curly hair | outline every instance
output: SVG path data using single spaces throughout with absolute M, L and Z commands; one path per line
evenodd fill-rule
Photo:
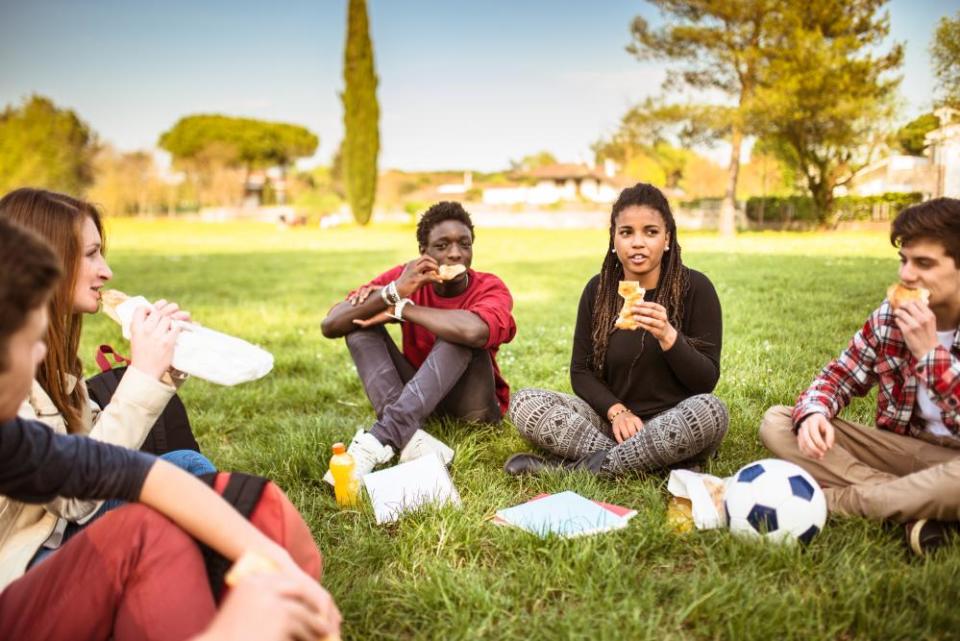
M 609 231 L 609 242 L 600 273 L 600 280 L 593 303 L 592 329 L 593 355 L 591 364 L 594 372 L 602 373 L 605 362 L 609 338 L 614 329 L 614 323 L 622 305 L 622 300 L 618 293 L 618 284 L 624 275 L 622 264 L 614 251 L 614 238 L 617 216 L 625 209 L 632 206 L 646 206 L 658 211 L 663 218 L 669 237 L 669 251 L 664 254 L 654 301 L 666 308 L 669 321 L 675 327 L 679 328 L 683 314 L 683 298 L 689 286 L 689 271 L 682 263 L 680 246 L 677 239 L 676 224 L 667 200 L 660 190 L 650 184 L 639 183 L 622 191 L 612 208 Z
M 470 216 L 459 202 L 449 201 L 441 201 L 431 206 L 421 217 L 417 226 L 416 235 L 419 247 L 424 248 L 428 245 L 429 232 L 437 225 L 448 220 L 452 220 L 462 223 L 470 230 L 471 238 L 475 237 L 474 227 Z

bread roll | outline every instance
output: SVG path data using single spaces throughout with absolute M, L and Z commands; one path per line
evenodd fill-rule
M 633 306 L 643 301 L 645 293 L 645 289 L 639 286 L 638 281 L 619 281 L 618 290 L 619 295 L 624 298 L 624 303 L 615 324 L 615 328 L 627 330 L 635 330 L 639 328 L 639 323 L 634 319 L 632 310 Z
M 452 265 L 441 265 L 438 270 L 438 274 L 442 280 L 447 281 L 451 280 L 455 278 L 466 271 L 466 267 L 461 264 L 454 264 Z
M 908 302 L 914 300 L 923 302 L 925 304 L 929 304 L 929 299 L 930 291 L 924 288 L 910 288 L 896 282 L 887 289 L 887 298 L 891 306 L 895 310 Z
M 101 303 L 102 311 L 109 317 L 117 323 L 122 323 L 116 312 L 116 308 L 130 297 L 124 293 L 113 289 L 101 291 Z

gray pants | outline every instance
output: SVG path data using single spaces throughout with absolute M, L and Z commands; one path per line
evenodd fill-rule
M 522 436 L 533 444 L 565 459 L 581 461 L 584 467 L 593 471 L 611 474 L 658 471 L 685 462 L 693 463 L 704 460 L 716 451 L 727 431 L 729 419 L 726 407 L 721 400 L 710 394 L 697 395 L 684 400 L 674 407 L 644 422 L 644 427 L 639 433 L 621 444 L 614 441 L 611 424 L 601 417 L 584 401 L 578 397 L 548 390 L 524 389 L 514 394 L 508 414 Z
M 489 353 L 483 349 L 475 349 L 438 339 L 422 366 L 418 370 L 405 358 L 383 325 L 355 330 L 346 336 L 346 342 L 368 397 L 378 418 L 370 431 L 382 444 L 389 445 L 399 452 L 430 415 L 435 413 L 463 420 L 496 423 L 502 419 L 495 391 L 493 367 Z

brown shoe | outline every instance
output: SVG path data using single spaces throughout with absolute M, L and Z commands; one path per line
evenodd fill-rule
M 934 520 L 922 519 L 905 523 L 904 528 L 905 544 L 916 555 L 922 557 L 947 544 L 951 536 L 957 533 L 960 528 L 960 524 L 953 522 L 946 522 Z

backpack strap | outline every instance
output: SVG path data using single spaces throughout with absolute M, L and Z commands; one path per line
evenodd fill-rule
M 112 369 L 114 366 L 122 364 L 128 366 L 132 363 L 131 359 L 123 356 L 111 346 L 107 344 L 101 344 L 98 348 L 95 354 L 95 360 L 101 371 L 106 372 Z M 113 356 L 113 365 L 109 362 L 108 355 Z
M 232 472 L 221 494 L 225 501 L 231 504 L 245 518 L 249 520 L 258 503 L 269 480 L 262 477 L 242 473 Z M 215 600 L 219 602 L 223 593 L 225 576 L 231 566 L 231 562 L 208 546 L 204 544 L 199 544 L 204 559 L 212 592 Z M 216 490 L 217 473 L 201 475 L 199 478 Z

